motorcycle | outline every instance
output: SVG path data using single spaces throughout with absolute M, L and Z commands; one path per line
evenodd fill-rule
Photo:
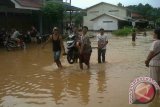
M 78 50 L 76 46 L 76 36 L 74 35 L 69 35 L 67 41 L 67 50 L 68 48 L 67 56 L 67 60 L 70 64 L 74 64 L 72 63 L 76 62 L 77 58 L 78 60 L 78 54 L 77 56 Z
M 42 35 L 41 36 L 39 32 L 36 36 L 37 42 L 39 44 L 40 44 L 46 41 L 49 36 L 49 34 Z
M 3 35 L 1 36 L 0 37 L 0 46 L 2 46 L 3 48 L 4 44 L 5 39 Z
M 7 33 L 5 32 L 1 32 L 0 35 L 0 47 L 4 47 L 5 41 L 6 41 L 6 37 Z
M 5 48 L 6 46 L 7 51 L 10 51 L 14 49 L 14 48 L 18 48 L 25 49 L 26 47 L 25 43 L 21 37 L 19 37 L 20 41 L 20 47 L 17 42 L 17 41 L 14 40 L 10 38 L 10 37 L 9 35 L 6 39 L 5 44 Z M 22 36 L 22 35 L 21 34 L 21 36 Z
M 31 43 L 31 39 L 30 34 L 25 34 L 23 38 L 24 42 L 27 43 Z

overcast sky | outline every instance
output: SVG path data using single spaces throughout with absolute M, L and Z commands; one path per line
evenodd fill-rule
M 148 4 L 147 3 L 153 6 L 154 7 L 160 7 L 160 0 L 70 0 L 72 1 L 72 5 L 78 7 L 85 9 L 86 8 L 96 4 L 100 2 L 104 2 L 116 5 L 120 2 L 121 3 L 125 6 L 132 5 L 136 5 L 140 3 L 144 4 Z M 65 1 L 67 0 L 63 0 Z

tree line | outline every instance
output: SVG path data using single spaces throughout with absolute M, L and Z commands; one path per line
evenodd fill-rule
M 133 12 L 139 13 L 141 15 L 146 19 L 150 21 L 155 21 L 153 22 L 159 25 L 160 25 L 160 8 L 155 8 L 150 5 L 151 4 L 147 4 L 143 5 L 142 3 L 137 4 L 139 5 L 130 5 L 126 7 Z

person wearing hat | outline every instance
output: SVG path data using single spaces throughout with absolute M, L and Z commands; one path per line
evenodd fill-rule
M 42 48 L 46 47 L 44 46 L 51 41 L 52 41 L 53 52 L 54 60 L 56 63 L 58 67 L 58 68 L 62 68 L 62 65 L 60 60 L 61 52 L 62 49 L 65 54 L 65 51 L 63 43 L 62 37 L 59 32 L 59 30 L 56 26 L 55 28 L 54 26 L 52 34 L 50 35 L 48 39 L 44 44 L 42 47 Z

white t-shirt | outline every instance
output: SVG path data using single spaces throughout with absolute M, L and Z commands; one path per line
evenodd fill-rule
M 101 44 L 105 44 L 106 41 L 108 41 L 107 35 L 103 35 L 99 34 L 97 36 L 97 42 L 100 42 Z M 105 46 L 101 49 L 106 49 L 107 46 Z
M 16 31 L 12 34 L 11 38 L 13 39 L 18 38 L 18 36 L 21 34 L 17 31 Z
M 152 44 L 150 48 L 150 51 L 154 51 L 152 52 L 156 53 L 160 51 L 160 40 L 155 40 Z M 151 60 L 149 64 L 151 66 L 160 66 L 160 53 L 153 58 Z

